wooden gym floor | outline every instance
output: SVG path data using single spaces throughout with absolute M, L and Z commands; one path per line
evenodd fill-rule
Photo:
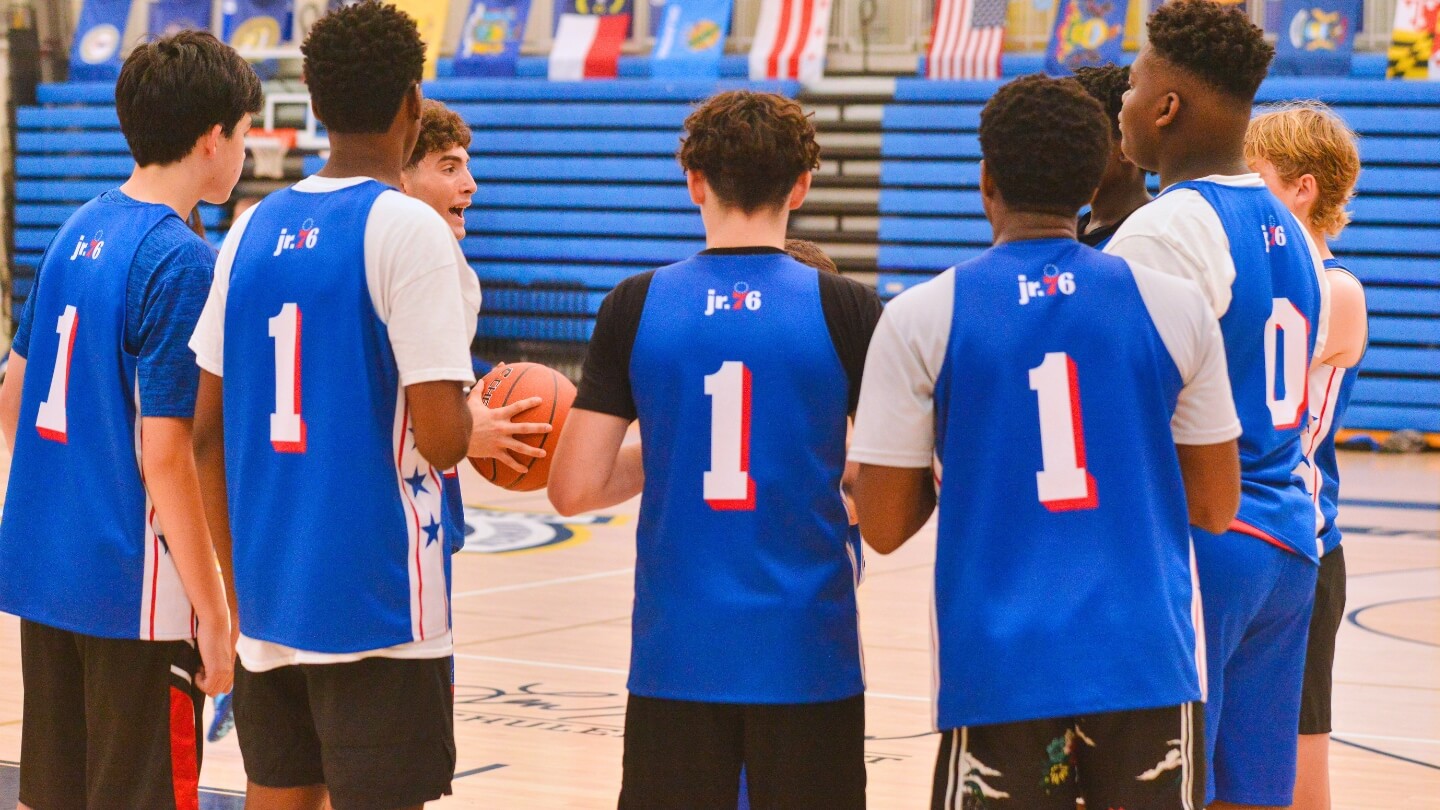
M 456 731 L 459 753 L 455 794 L 433 807 L 535 810 L 613 807 L 619 784 L 634 556 L 634 502 L 597 517 L 565 521 L 553 516 L 543 494 L 512 494 L 492 487 L 465 470 L 466 503 L 494 510 L 469 515 L 477 530 L 455 562 L 454 609 L 457 660 Z M 1343 455 L 1346 503 L 1341 512 L 1349 571 L 1347 618 L 1339 639 L 1332 767 L 1336 810 L 1440 809 L 1440 453 L 1420 456 Z M 890 558 L 869 554 L 867 578 L 860 592 L 869 688 L 867 705 L 870 806 L 882 810 L 926 807 L 937 738 L 930 734 L 929 595 L 934 532 L 931 528 Z M 0 616 L 0 807 L 13 806 L 22 699 L 16 619 Z M 201 783 L 209 789 L 203 808 L 238 808 L 245 777 L 233 734 L 207 749 Z

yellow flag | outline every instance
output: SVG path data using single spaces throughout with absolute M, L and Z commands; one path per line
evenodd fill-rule
M 449 16 L 449 0 L 389 0 L 398 8 L 414 18 L 426 47 L 424 78 L 428 80 L 435 78 L 437 61 Z

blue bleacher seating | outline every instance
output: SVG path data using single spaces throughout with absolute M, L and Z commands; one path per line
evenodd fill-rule
M 1364 166 L 1352 210 L 1354 221 L 1332 247 L 1366 283 L 1371 320 L 1371 344 L 1346 424 L 1359 428 L 1440 430 L 1440 85 L 1426 82 L 1277 78 L 1263 84 L 1258 99 L 1261 104 L 1316 97 L 1331 104 L 1361 136 L 1360 147 Z M 990 234 L 981 206 L 978 188 L 978 113 L 999 82 L 940 82 L 903 78 L 883 113 L 878 287 L 887 298 L 949 266 L 974 256 L 988 245 Z M 1027 70 L 1007 56 L 1007 74 L 1037 71 L 1038 61 Z M 1357 75 L 1373 74 L 1373 59 L 1357 59 Z
M 675 159 L 684 120 L 697 101 L 723 89 L 746 87 L 795 95 L 800 87 L 794 82 L 745 82 L 745 57 L 724 59 L 719 80 L 562 82 L 448 77 L 426 84 L 426 96 L 444 101 L 474 128 L 471 166 L 479 187 L 466 218 L 468 235 L 461 246 L 485 286 L 486 303 L 478 334 L 488 338 L 574 342 L 588 340 L 602 295 L 629 274 L 681 259 L 703 247 L 703 229 Z M 80 204 L 123 180 L 132 168 L 113 106 L 113 88 L 110 84 L 76 83 L 42 86 L 38 106 L 17 110 L 16 261 L 14 301 L 23 301 L 43 250 L 57 227 Z M 648 74 L 648 61 L 626 57 L 620 64 L 625 77 Z M 203 209 L 206 228 L 218 230 L 226 225 L 218 208 Z M 544 60 L 521 59 L 522 75 L 544 75 Z M 302 162 L 307 175 L 322 166 L 322 157 L 310 153 Z

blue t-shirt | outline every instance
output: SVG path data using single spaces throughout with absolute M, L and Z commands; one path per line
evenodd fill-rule
M 193 417 L 200 370 L 187 344 L 206 300 L 213 275 L 215 251 L 177 216 L 164 219 L 145 237 L 138 248 L 127 278 L 124 351 L 136 355 L 142 415 L 153 417 Z M 37 296 L 33 291 L 26 301 L 12 347 L 16 355 L 27 358 Z M 150 205 L 133 199 L 117 189 L 103 193 L 99 199 L 107 204 L 137 207 Z

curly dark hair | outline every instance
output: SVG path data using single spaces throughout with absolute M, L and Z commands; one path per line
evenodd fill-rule
M 1077 68 L 1074 72 L 1074 79 L 1081 84 L 1087 93 L 1101 103 L 1113 125 L 1112 136 L 1118 139 L 1120 133 L 1118 116 L 1123 103 L 1123 97 L 1128 88 L 1130 70 L 1128 66 L 1107 65 Z
M 774 94 L 745 91 L 731 91 L 715 95 L 690 114 L 684 123 L 686 132 L 677 157 L 685 172 L 700 171 L 721 201 L 747 213 L 784 204 L 798 179 L 806 172 L 818 168 L 820 151 L 811 119 L 796 101 Z
M 415 146 L 406 164 L 406 168 L 413 168 L 429 154 L 446 151 L 457 146 L 468 149 L 472 140 L 472 132 L 461 116 L 438 101 L 431 99 L 425 99 L 422 104 L 421 123 L 420 133 Z
M 407 93 L 422 80 L 425 52 L 415 21 L 395 6 L 373 0 L 366 0 L 328 12 L 313 25 L 301 49 L 304 56 L 304 75 L 317 117 L 332 131 L 339 133 L 382 133 L 388 130 Z
M 1099 102 L 1087 94 L 1081 85 L 1073 79 L 1054 79 L 1038 74 L 1017 79 L 1001 87 L 987 103 L 980 114 L 979 139 L 987 173 L 992 177 L 1005 204 L 1016 210 L 1073 216 L 1092 198 L 1109 159 L 1112 126 Z
M 259 113 L 262 103 L 262 85 L 253 68 L 231 48 L 207 32 L 188 30 L 137 46 L 125 61 L 115 87 L 116 109 L 122 133 L 138 166 L 166 165 L 185 159 L 201 136 L 218 124 L 229 138 L 245 114 Z
M 1158 56 L 1202 81 L 1211 87 L 1248 103 L 1252 101 L 1259 86 L 1265 78 L 1275 50 L 1265 41 L 1263 31 L 1251 22 L 1242 5 L 1225 5 L 1209 0 L 1176 0 L 1163 5 L 1150 16 L 1147 25 L 1150 46 Z

